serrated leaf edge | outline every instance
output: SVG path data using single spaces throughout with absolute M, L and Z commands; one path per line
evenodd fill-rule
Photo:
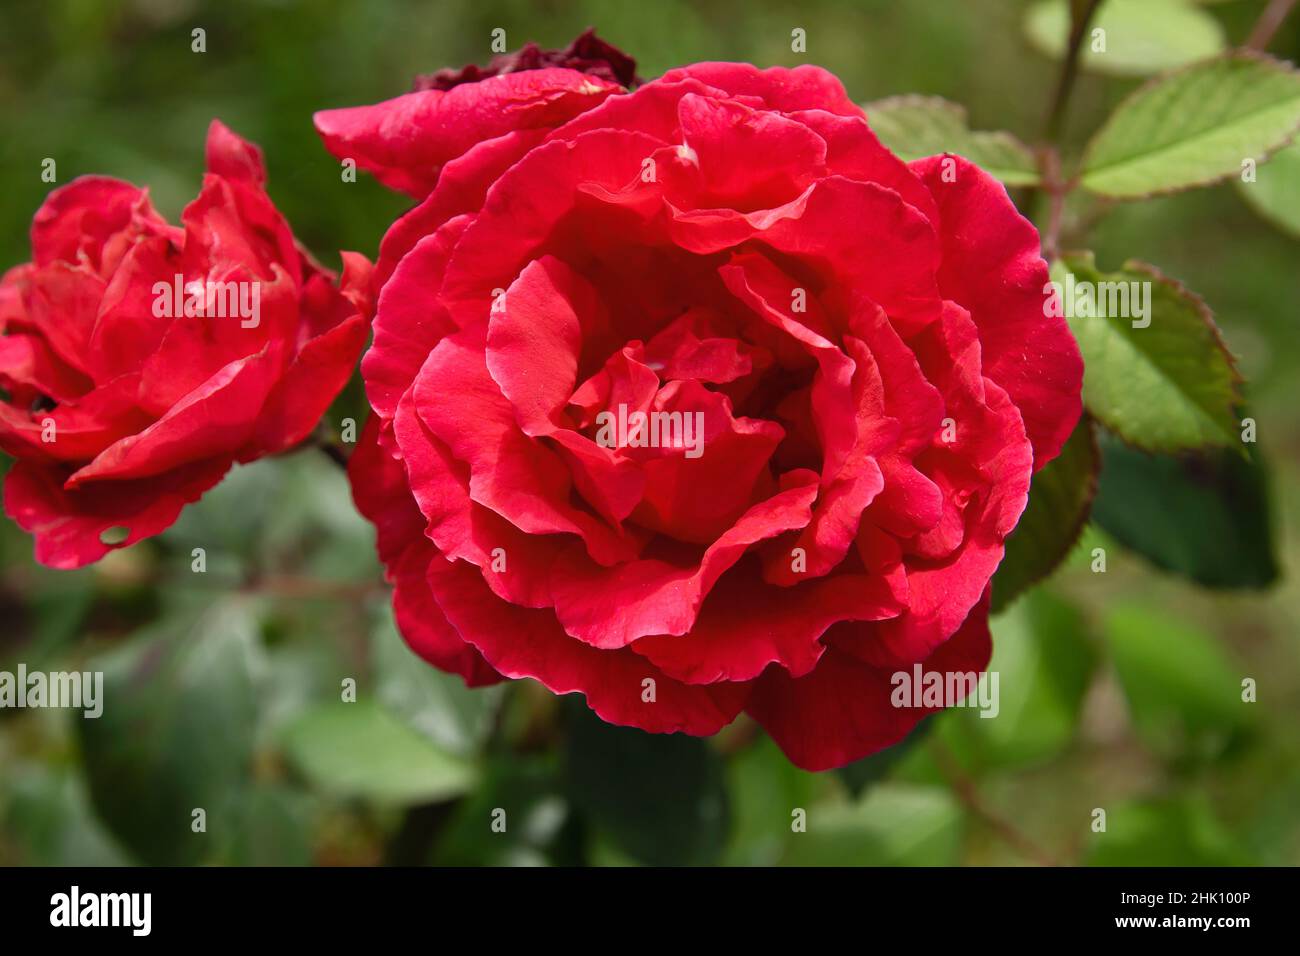
M 1240 60 L 1254 60 L 1282 72 L 1300 76 L 1300 70 L 1292 64 L 1259 51 L 1238 48 L 1217 56 L 1201 60 L 1158 75 L 1149 79 L 1119 102 L 1104 122 L 1090 137 L 1079 163 L 1075 181 L 1090 193 L 1117 201 L 1131 202 L 1172 195 L 1225 182 L 1237 173 L 1232 171 L 1183 185 L 1141 193 L 1129 194 L 1115 194 L 1089 187 L 1085 181 L 1088 170 L 1087 165 L 1096 143 L 1113 124 L 1116 116 L 1147 92 L 1162 83 L 1181 74 L 1195 70 L 1217 61 Z M 1299 119 L 1282 141 L 1264 150 L 1260 156 L 1254 157 L 1258 164 L 1262 164 L 1275 153 L 1293 141 L 1300 129 Z
M 1180 281 L 1165 274 L 1154 265 L 1135 259 L 1128 259 L 1120 267 L 1119 272 L 1131 271 L 1148 275 L 1155 281 L 1170 287 L 1176 296 L 1187 301 L 1209 329 L 1213 343 L 1223 354 L 1230 371 L 1234 410 L 1245 404 L 1240 388 L 1244 383 L 1236 358 L 1229 348 L 1213 316 L 1213 312 L 1203 298 L 1189 289 Z M 1202 450 L 1215 447 L 1226 448 L 1234 447 L 1229 440 L 1220 445 L 1165 445 L 1140 442 L 1090 409 L 1088 413 L 1101 425 L 1131 448 L 1153 454 L 1167 454 Z M 1068 270 L 1067 260 L 1074 257 L 1087 258 L 1099 274 L 1110 276 L 1116 274 L 1096 266 L 1094 253 L 1088 250 L 1063 252 L 1058 258 Z
M 897 94 L 858 104 L 865 114 L 870 127 L 872 107 L 881 108 L 916 107 L 937 109 L 952 114 L 971 137 L 984 142 L 996 141 L 1022 155 L 1033 170 L 1000 170 L 1017 174 L 1018 181 L 1005 184 L 1018 188 L 1037 185 L 1042 181 L 1036 155 L 1029 145 L 1007 130 L 974 130 L 971 126 L 967 109 L 963 105 L 942 97 L 924 94 Z M 982 169 L 1005 183 L 1004 177 L 995 175 L 994 170 L 976 163 Z M 894 148 L 882 140 L 882 144 L 894 152 Z M 970 157 L 963 157 L 974 163 Z M 1021 176 L 1029 178 L 1021 180 Z

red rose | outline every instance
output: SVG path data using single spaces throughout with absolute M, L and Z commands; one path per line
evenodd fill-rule
M 348 378 L 368 333 L 364 298 L 371 266 L 363 257 L 344 252 L 343 288 L 299 246 L 264 190 L 265 173 L 260 151 L 215 121 L 206 141 L 208 173 L 199 196 L 182 213 L 182 227 L 172 227 L 154 211 L 144 190 L 107 177 L 83 177 L 53 192 L 35 216 L 32 229 L 33 261 L 11 269 L 0 282 L 0 448 L 18 459 L 4 481 L 5 511 L 36 539 L 37 560 L 56 568 L 76 568 L 171 526 L 182 507 L 216 484 L 232 464 L 279 452 L 304 440 Z M 126 529 L 123 540 L 108 544 L 102 538 L 109 529 Z
M 654 731 L 711 735 L 744 710 L 761 723 L 796 764 L 814 770 L 841 765 L 899 741 L 927 710 L 891 706 L 891 674 L 921 662 L 926 671 L 982 671 L 989 659 L 988 584 L 1025 504 L 1032 471 L 1056 456 L 1080 414 L 1081 358 L 1063 320 L 1045 316 L 1039 238 L 994 179 L 956 156 L 905 164 L 882 147 L 835 77 L 815 67 L 761 70 L 742 64 L 698 64 L 604 101 L 556 129 L 520 129 L 470 146 L 396 101 L 373 108 L 370 153 L 399 160 L 444 142 L 453 153 L 424 202 L 394 225 L 383 241 L 375 338 L 361 365 L 373 413 L 350 467 L 356 503 L 376 525 L 400 627 L 417 653 L 475 685 L 530 676 L 557 693 L 580 692 L 604 720 Z M 455 87 L 465 112 L 496 112 L 501 78 Z

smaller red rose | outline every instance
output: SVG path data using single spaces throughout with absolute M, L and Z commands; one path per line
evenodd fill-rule
M 32 261 L 13 268 L 0 281 L 0 448 L 18 459 L 4 480 L 4 511 L 35 538 L 37 560 L 55 568 L 77 568 L 171 526 L 182 508 L 218 482 L 231 465 L 286 450 L 304 439 L 348 379 L 368 333 L 370 262 L 345 251 L 342 287 L 300 247 L 265 191 L 265 170 L 260 150 L 214 120 L 207 137 L 207 171 L 202 190 L 174 228 L 156 213 L 143 189 L 109 177 L 85 176 L 51 193 L 32 223 Z M 120 541 L 105 542 L 109 530 L 122 529 Z

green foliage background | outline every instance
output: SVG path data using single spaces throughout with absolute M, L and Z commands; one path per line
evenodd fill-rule
M 934 718 L 908 743 L 835 774 L 795 771 L 761 733 L 743 721 L 711 741 L 656 737 L 599 725 L 575 699 L 557 700 L 530 684 L 475 692 L 417 662 L 394 632 L 367 525 L 353 512 L 343 476 L 314 452 L 242 467 L 163 536 L 72 574 L 35 566 L 29 540 L 7 521 L 0 524 L 0 668 L 105 670 L 110 705 L 98 722 L 55 711 L 0 711 L 0 863 L 465 864 L 667 863 L 930 864 L 1300 864 L 1300 588 L 1290 576 L 1300 521 L 1300 243 L 1260 220 L 1230 185 L 1115 208 L 1092 238 L 1100 267 L 1114 269 L 1133 254 L 1192 284 L 1211 305 L 1246 378 L 1262 455 L 1271 463 L 1272 532 L 1283 575 L 1269 591 L 1211 591 L 1155 569 L 1091 526 L 1062 571 L 993 620 L 1003 713 L 993 721 L 959 709 Z M 559 47 L 588 25 L 638 57 L 644 77 L 693 60 L 740 59 L 764 65 L 816 62 L 834 71 L 860 102 L 907 92 L 939 95 L 968 106 L 972 126 L 1036 138 L 1058 66 L 1028 44 L 1017 0 L 750 0 L 634 2 L 487 0 L 329 2 L 2 0 L 0 25 L 0 267 L 25 261 L 29 220 L 46 193 L 40 161 L 56 158 L 59 182 L 94 171 L 150 185 L 157 206 L 173 220 L 199 187 L 205 129 L 214 115 L 266 150 L 272 195 L 302 240 L 327 264 L 341 247 L 374 255 L 382 231 L 406 205 L 365 176 L 347 185 L 310 127 L 314 109 L 376 101 L 406 91 L 414 74 L 487 59 L 490 30 L 504 26 L 512 48 L 529 39 Z M 1124 482 L 1144 464 L 1139 453 L 1107 448 L 1101 500 L 1126 542 L 1172 533 Z M 1076 92 L 1066 138 L 1077 147 L 1138 80 L 1085 74 Z M 1264 3 L 1231 0 L 1206 7 L 1233 43 L 1243 39 Z M 1300 26 L 1288 24 L 1271 47 L 1282 58 L 1300 57 Z M 1214 508 L 1191 496 L 1172 524 L 1197 525 Z M 330 413 L 334 423 L 364 407 L 355 384 Z M 208 573 L 190 573 L 190 548 L 207 549 Z M 1241 678 L 1258 681 L 1258 704 L 1240 703 Z M 793 26 L 807 30 L 808 56 L 790 52 Z M 340 681 L 356 679 L 359 703 L 339 703 Z M 1089 571 L 1091 548 L 1107 548 L 1107 573 Z M 190 52 L 190 29 L 207 29 L 207 53 Z M 793 808 L 807 810 L 807 833 L 791 833 Z M 207 811 L 207 833 L 191 832 L 192 809 Z M 1093 809 L 1107 810 L 1107 832 L 1092 832 Z M 1230 546 L 1211 535 L 1202 550 Z

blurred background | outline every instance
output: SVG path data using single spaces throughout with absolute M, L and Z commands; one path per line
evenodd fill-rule
M 1098 517 L 1062 571 L 993 620 L 1002 712 L 994 721 L 960 709 L 929 719 L 905 744 L 836 773 L 802 774 L 745 718 L 709 742 L 604 727 L 580 705 L 526 683 L 473 692 L 416 660 L 394 631 L 368 525 L 355 514 L 342 473 L 315 451 L 241 467 L 165 534 L 75 573 L 47 571 L 33 563 L 31 541 L 7 520 L 0 522 L 0 670 L 104 670 L 109 706 L 99 721 L 56 710 L 0 710 L 0 864 L 767 863 L 830 864 L 1300 864 L 1300 589 L 1289 572 L 1300 533 L 1300 242 L 1257 216 L 1232 184 L 1110 210 L 1089 240 L 1105 269 L 1137 256 L 1186 282 L 1208 301 L 1241 364 L 1268 474 L 1150 498 L 1131 488 L 1132 475 L 1160 464 L 1109 446 Z M 860 102 L 902 93 L 938 94 L 968 106 L 973 126 L 1037 138 L 1059 65 L 1052 59 L 1053 15 L 1016 0 L 660 0 L 654 3 L 497 0 L 294 2 L 287 0 L 2 0 L 0 17 L 0 269 L 27 259 L 29 222 L 50 187 L 39 178 L 43 158 L 56 158 L 59 183 L 94 172 L 149 185 L 157 208 L 174 222 L 202 179 L 204 130 L 215 116 L 265 149 L 273 198 L 310 250 L 335 267 L 339 248 L 374 255 L 383 230 L 407 204 L 364 176 L 347 185 L 311 129 L 313 110 L 378 101 L 409 90 L 413 75 L 489 59 L 490 31 L 504 26 L 511 50 L 528 40 L 559 48 L 588 26 L 638 58 L 643 78 L 695 60 L 746 60 L 762 66 L 815 62 L 835 72 Z M 1064 140 L 1076 149 L 1140 76 L 1085 73 L 1078 86 Z M 1189 43 L 1240 44 L 1265 4 L 1260 0 L 1200 4 Z M 1287 23 L 1270 49 L 1293 61 L 1300 53 L 1300 23 Z M 331 412 L 333 425 L 365 408 L 355 381 Z M 1240 703 L 1242 678 L 1258 681 L 1258 703 Z M 807 55 L 791 53 L 791 28 L 807 30 Z M 207 573 L 190 572 L 191 548 L 207 549 Z M 1253 584 L 1230 590 L 1199 587 L 1191 578 Z M 792 809 L 807 810 L 808 833 L 792 834 Z M 344 679 L 356 680 L 357 704 L 339 702 Z M 206 53 L 190 52 L 193 28 L 206 29 Z M 1094 547 L 1107 549 L 1106 573 L 1089 568 Z M 193 832 L 194 809 L 205 809 L 206 833 Z M 1092 830 L 1096 808 L 1106 810 L 1106 833 Z

